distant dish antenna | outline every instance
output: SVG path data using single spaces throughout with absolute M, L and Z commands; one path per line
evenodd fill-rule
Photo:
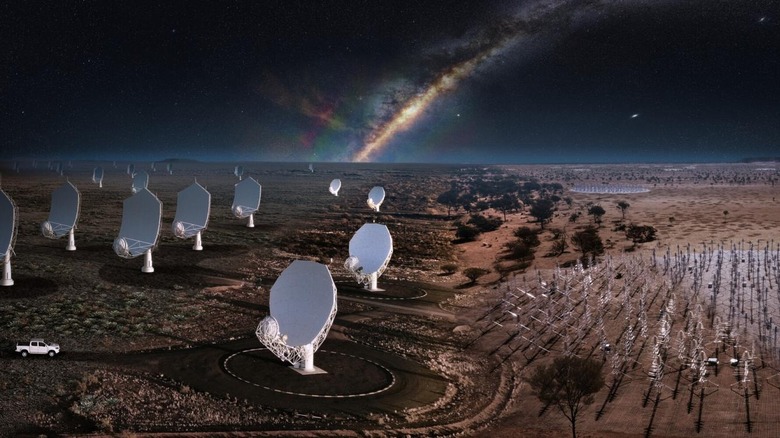
M 368 206 L 377 212 L 379 212 L 380 205 L 383 203 L 385 196 L 385 190 L 380 186 L 376 186 L 371 189 L 369 193 L 367 202 Z
M 237 165 L 234 169 L 234 175 L 240 180 L 242 180 L 242 178 L 244 171 L 243 166 Z
M 172 174 L 173 172 L 173 166 L 171 162 L 170 162 L 166 164 L 166 169 L 169 174 Z
M 128 164 L 127 169 L 126 171 L 128 175 L 133 176 L 135 173 L 135 168 L 134 164 Z
M 98 166 L 94 168 L 92 178 L 93 183 L 99 184 L 99 187 L 102 188 L 102 185 L 104 173 L 103 167 Z
M 175 236 L 184 239 L 195 236 L 194 250 L 198 251 L 203 250 L 201 236 L 202 231 L 206 229 L 209 219 L 211 196 L 209 192 L 196 181 L 191 185 L 178 193 L 176 214 L 173 223 L 173 231 Z
M 261 186 L 254 178 L 249 177 L 235 185 L 235 191 L 234 200 L 231 208 L 234 215 L 238 218 L 248 218 L 247 227 L 254 227 L 253 215 L 259 208 L 261 197 Z
M 150 167 L 150 168 L 152 172 L 156 172 L 156 164 L 155 162 L 151 162 Z
M 333 179 L 330 184 L 329 189 L 330 193 L 338 197 L 338 193 L 341 187 L 341 183 L 340 179 Z
M 41 231 L 44 236 L 51 239 L 57 239 L 68 234 L 68 242 L 65 250 L 72 251 L 76 250 L 74 234 L 74 230 L 78 219 L 80 207 L 80 194 L 77 188 L 68 181 L 55 190 L 52 194 L 51 208 L 48 220 L 41 224 Z
M 148 189 L 149 176 L 147 172 L 142 170 L 137 173 L 133 175 L 132 188 L 132 193 L 136 193 L 142 189 Z
M 393 244 L 391 235 L 386 225 L 373 223 L 366 223 L 354 234 L 349 243 L 349 255 L 344 264 L 345 268 L 353 274 L 358 282 L 364 285 L 368 291 L 382 291 L 376 287 L 378 278 L 384 272 L 388 265 L 393 253 Z
M 312 173 L 314 173 L 315 170 L 314 167 L 313 163 L 310 163 L 308 166 L 309 171 Z
M 0 280 L 0 285 L 5 286 L 11 286 L 15 283 L 12 278 L 10 258 L 15 244 L 18 219 L 18 214 L 16 206 L 12 199 L 2 190 L 0 190 L 0 255 L 3 259 L 3 271 L 2 280 Z
M 269 303 L 270 315 L 261 320 L 256 331 L 257 339 L 279 358 L 292 364 L 294 369 L 302 374 L 317 374 L 325 372 L 314 366 L 313 355 L 325 339 L 335 317 L 337 309 L 337 290 L 327 266 L 311 261 L 295 260 L 284 270 L 271 288 Z
M 141 270 L 145 273 L 154 272 L 151 253 L 157 242 L 159 236 L 162 208 L 162 202 L 145 187 L 123 202 L 123 215 L 119 235 L 114 241 L 113 248 L 117 255 L 124 258 L 134 258 L 143 254 L 145 258 L 144 264 Z

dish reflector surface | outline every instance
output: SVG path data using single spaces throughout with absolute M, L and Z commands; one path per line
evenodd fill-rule
M 261 185 L 251 177 L 243 180 L 235 185 L 235 191 L 234 200 L 231 209 L 236 217 L 241 218 L 247 217 L 255 213 L 259 208 L 261 197 Z
M 132 189 L 134 193 L 142 189 L 148 188 L 149 176 L 147 172 L 142 170 L 137 173 L 133 176 Z
M 243 167 L 241 166 L 235 166 L 234 171 L 234 175 L 240 178 L 243 175 L 244 171 Z
M 162 202 L 145 187 L 123 202 L 123 215 L 119 235 L 114 244 L 114 249 L 117 254 L 126 258 L 132 258 L 141 255 L 147 250 L 155 246 L 159 235 L 162 209 Z
M 349 243 L 349 253 L 351 257 L 355 257 L 359 260 L 351 262 L 358 266 L 353 265 L 354 269 L 362 269 L 363 274 L 371 274 L 375 272 L 379 274 L 384 271 L 392 255 L 393 249 L 392 238 L 386 224 L 366 223 L 354 234 Z
M 380 186 L 375 186 L 370 190 L 367 203 L 373 209 L 378 211 L 380 206 L 384 200 L 385 196 L 385 190 Z
M 74 227 L 78 219 L 80 203 L 80 194 L 77 188 L 69 181 L 56 189 L 52 194 L 51 210 L 47 221 L 42 224 L 42 231 L 45 236 L 51 238 L 59 238 L 69 233 Z
M 103 179 L 104 171 L 102 167 L 98 166 L 93 171 L 92 181 L 95 183 L 100 183 Z
M 320 334 L 329 329 L 332 322 L 330 317 L 335 308 L 337 290 L 327 266 L 315 262 L 300 260 L 295 260 L 285 269 L 272 287 L 270 295 L 270 312 L 278 326 L 278 331 L 286 340 L 287 346 L 300 346 L 313 343 Z
M 341 187 L 341 183 L 340 179 L 335 179 L 331 181 L 329 188 L 330 193 L 338 197 L 338 193 Z
M 0 257 L 5 257 L 13 248 L 14 239 L 16 232 L 17 224 L 16 207 L 14 203 L 8 195 L 4 191 L 0 190 Z
M 186 238 L 191 237 L 206 228 L 209 219 L 211 195 L 206 189 L 196 182 L 178 193 L 176 214 L 173 223 L 173 231 L 176 236 L 182 238 Z

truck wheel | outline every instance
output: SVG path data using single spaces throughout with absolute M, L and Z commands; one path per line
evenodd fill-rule
M 23 357 L 27 357 L 28 353 L 26 350 L 22 350 L 21 352 L 21 356 Z
M 49 357 L 53 358 L 55 355 L 56 354 L 55 351 L 49 351 L 48 354 Z

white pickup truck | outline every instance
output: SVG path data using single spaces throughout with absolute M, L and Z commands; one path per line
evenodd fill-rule
M 53 357 L 60 352 L 60 348 L 58 344 L 54 343 L 48 343 L 41 339 L 31 339 L 28 344 L 20 343 L 16 343 L 16 352 L 21 354 L 22 357 L 27 357 L 28 354 L 46 354 L 50 357 Z

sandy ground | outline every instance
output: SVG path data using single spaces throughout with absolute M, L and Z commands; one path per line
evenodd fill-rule
M 502 279 L 495 269 L 504 247 L 518 226 L 539 227 L 526 213 L 509 214 L 500 230 L 484 234 L 475 242 L 451 245 L 455 230 L 436 198 L 462 170 L 449 167 L 379 166 L 352 169 L 322 166 L 315 176 L 285 164 L 253 169 L 264 186 L 263 214 L 251 232 L 229 215 L 233 179 L 227 170 L 192 171 L 172 179 L 154 175 L 166 225 L 173 219 L 176 192 L 195 176 L 213 192 L 212 224 L 204 235 L 204 251 L 198 254 L 164 230 L 151 277 L 139 273 L 140 260 L 120 260 L 109 248 L 119 226 L 117 215 L 130 183 L 116 171 L 102 192 L 82 181 L 84 204 L 75 253 L 64 253 L 62 241 L 48 241 L 39 236 L 38 226 L 46 217 L 49 193 L 60 181 L 48 173 L 41 183 L 11 175 L 3 184 L 22 208 L 14 270 L 16 285 L 2 295 L 3 341 L 7 344 L 34 331 L 59 340 L 70 354 L 55 362 L 40 360 L 25 362 L 4 353 L 0 397 L 3 407 L 2 428 L 30 433 L 161 430 L 207 433 L 228 430 L 295 430 L 306 435 L 360 433 L 368 435 L 568 436 L 568 423 L 550 408 L 540 415 L 540 406 L 521 379 L 536 365 L 561 353 L 562 340 L 543 332 L 553 354 L 538 354 L 517 341 L 499 304 L 511 287 L 537 288 L 537 278 L 550 279 L 555 267 L 575 261 L 579 255 L 572 247 L 559 257 L 548 257 L 552 228 L 571 233 L 593 222 L 585 213 L 590 203 L 603 205 L 607 213 L 599 230 L 609 257 L 637 257 L 647 264 L 651 255 L 692 248 L 775 243 L 780 240 L 780 190 L 767 179 L 777 175 L 756 172 L 746 165 L 679 170 L 596 167 L 582 172 L 572 168 L 508 167 L 501 170 L 563 183 L 567 189 L 578 183 L 604 184 L 620 176 L 652 189 L 642 194 L 585 194 L 566 191 L 572 206 L 559 205 L 559 211 L 542 233 L 533 266 Z M 339 263 L 350 235 L 361 223 L 374 220 L 389 224 L 396 246 L 393 261 L 380 282 L 389 285 L 384 301 L 345 291 L 333 333 L 334 349 L 350 354 L 359 351 L 394 370 L 433 379 L 421 389 L 406 384 L 365 404 L 333 403 L 326 423 L 313 402 L 302 412 L 291 405 L 270 403 L 274 395 L 240 395 L 243 386 L 228 376 L 220 363 L 243 342 L 249 342 L 257 321 L 267 310 L 268 289 L 287 261 L 301 256 L 329 263 L 340 285 L 350 280 Z M 696 433 L 691 414 L 677 415 L 689 402 L 683 391 L 654 408 L 642 400 L 647 384 L 648 346 L 634 355 L 641 364 L 618 388 L 618 395 L 597 421 L 592 414 L 605 397 L 600 393 L 579 428 L 583 436 L 689 436 Z M 730 396 L 735 377 L 727 369 L 711 380 L 720 388 L 703 409 L 704 431 L 712 437 L 745 433 L 743 399 Z M 766 395 L 774 389 L 774 364 L 767 359 L 757 374 L 762 390 L 752 396 L 753 436 L 776 436 L 779 424 Z M 624 222 L 655 226 L 659 238 L 636 248 L 614 227 L 623 220 L 615 204 L 622 199 L 630 203 Z M 381 214 L 366 213 L 362 191 L 383 183 L 389 194 Z M 492 272 L 471 285 L 461 273 L 442 275 L 441 265 L 455 260 L 461 269 L 479 266 Z M 346 184 L 335 204 L 329 194 L 303 195 L 315 179 L 324 187 L 335 176 Z M 617 295 L 605 313 L 615 321 L 605 328 L 616 339 L 624 328 Z M 388 375 L 373 370 L 376 378 L 358 382 L 366 389 L 384 385 Z M 580 347 L 591 353 L 598 342 L 590 331 Z M 658 291 L 649 310 L 658 315 L 665 298 Z M 640 270 L 663 284 L 663 276 L 645 264 Z M 222 379 L 233 382 L 230 396 L 215 386 Z M 677 373 L 669 372 L 664 383 L 675 387 Z M 567 220 L 575 210 L 583 213 L 576 223 Z M 634 275 L 618 262 L 621 275 Z M 351 349 L 348 340 L 362 345 Z M 17 417 L 9 412 L 29 412 Z

